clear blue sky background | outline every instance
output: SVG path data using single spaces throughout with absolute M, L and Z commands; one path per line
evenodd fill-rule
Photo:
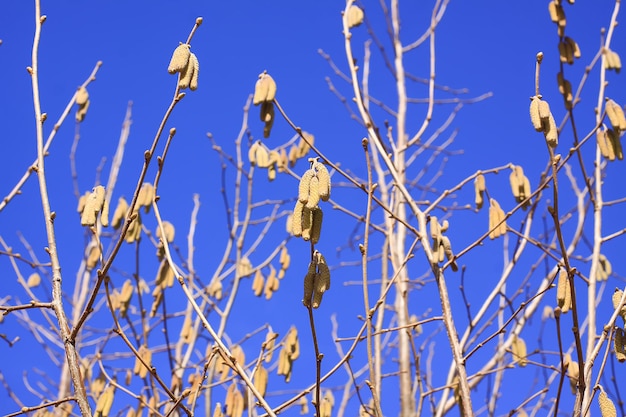
M 81 126 L 77 162 L 81 192 L 91 189 L 96 181 L 96 168 L 105 157 L 104 174 L 108 172 L 128 102 L 133 101 L 133 125 L 114 201 L 121 195 L 130 197 L 147 150 L 174 90 L 176 78 L 165 71 L 172 51 L 187 35 L 198 15 L 205 20 L 193 39 L 192 49 L 200 61 L 199 88 L 180 103 L 167 125 L 178 129 L 160 187 L 162 214 L 176 225 L 183 253 L 194 193 L 198 193 L 203 204 L 199 217 L 196 266 L 202 279 L 208 281 L 220 255 L 226 233 L 220 190 L 220 163 L 205 134 L 209 132 L 228 153 L 241 126 L 242 109 L 259 73 L 266 68 L 278 83 L 278 99 L 294 122 L 316 136 L 316 144 L 328 157 L 361 176 L 365 173 L 360 141 L 366 132 L 348 116 L 343 105 L 328 89 L 325 76 L 350 100 L 351 90 L 316 52 L 323 48 L 343 71 L 347 71 L 340 17 L 342 1 L 203 2 L 145 1 L 42 2 L 46 16 L 40 48 L 40 81 L 43 112 L 48 112 L 47 132 L 99 59 L 104 63 L 90 87 L 91 107 Z M 558 123 L 565 114 L 555 80 L 558 69 L 556 27 L 549 19 L 546 2 L 452 1 L 437 31 L 437 83 L 457 89 L 468 88 L 467 99 L 491 92 L 492 98 L 464 107 L 442 139 L 459 129 L 453 149 L 465 152 L 452 158 L 436 188 L 441 191 L 477 171 L 510 163 L 522 165 L 534 186 L 548 159 L 542 135 L 534 132 L 528 118 L 528 97 L 534 94 L 534 55 L 543 50 L 542 94 L 549 100 Z M 34 2 L 6 0 L 0 4 L 0 94 L 3 103 L 1 113 L 0 194 L 6 195 L 36 156 L 31 84 L 28 73 L 34 28 Z M 293 263 L 274 301 L 253 300 L 230 321 L 233 341 L 268 321 L 283 335 L 292 323 L 302 331 L 303 356 L 313 364 L 306 311 L 301 305 L 301 279 L 306 267 L 308 245 L 297 239 L 289 243 Z M 86 236 L 77 219 L 68 157 L 75 131 L 73 113 L 59 131 L 46 162 L 53 209 L 57 214 L 61 261 L 67 284 L 71 288 Z M 47 259 L 42 249 L 46 244 L 36 181 L 32 177 L 22 192 L 0 215 L 0 235 L 17 251 L 25 253 L 16 232 L 22 233 L 42 261 Z M 575 87 L 600 45 L 600 28 L 608 24 L 614 3 L 604 0 L 566 5 L 567 33 L 579 43 L 583 57 L 565 72 Z M 334 271 L 333 287 L 317 314 L 320 333 L 328 334 L 330 313 L 337 312 L 341 322 L 340 335 L 349 336 L 361 324 L 355 317 L 363 312 L 360 289 L 340 284 L 361 279 L 357 267 Z M 56 377 L 45 361 L 31 364 L 33 355 L 44 357 L 31 338 L 18 330 L 18 321 L 9 315 L 0 330 L 10 338 L 21 333 L 24 339 L 12 350 L 0 341 L 0 372 L 20 386 L 22 370 L 37 367 Z M 335 249 L 344 246 L 354 225 L 341 213 L 327 208 L 321 248 L 333 266 L 358 259 L 358 253 L 346 249 L 335 256 Z M 486 288 L 469 288 L 475 306 L 502 269 L 501 243 L 489 243 L 476 255 L 474 267 L 468 274 Z M 459 215 L 450 232 L 455 248 L 463 248 L 487 229 L 486 211 Z M 402 1 L 402 31 L 406 44 L 424 33 L 431 11 L 420 2 Z M 394 107 L 395 87 L 374 46 L 372 50 L 371 93 Z M 270 184 L 259 171 L 254 198 L 293 198 L 297 185 L 293 178 L 282 177 Z M 598 77 L 597 66 L 587 82 L 577 121 L 581 133 L 593 128 Z M 15 293 L 22 302 L 28 301 L 16 283 L 8 258 L 0 256 L 0 300 Z M 605 191 L 608 199 L 622 196 L 624 168 L 616 162 L 609 167 Z M 487 182 L 506 210 L 513 207 L 507 173 Z M 390 51 L 378 2 L 364 2 L 367 16 Z M 626 104 L 625 77 L 609 72 L 607 96 Z M 419 77 L 427 78 L 427 50 L 407 56 L 406 69 Z M 334 198 L 358 212 L 365 211 L 362 194 L 336 189 Z M 267 141 L 269 148 L 283 143 L 294 134 L 280 117 Z M 411 133 L 421 125 L 425 107 L 413 106 L 407 122 Z M 621 274 L 619 258 L 623 251 L 616 241 L 605 247 L 617 274 Z M 437 106 L 428 136 L 447 118 L 452 106 Z M 312 367 L 302 371 L 287 389 L 296 389 L 313 381 Z M 355 53 L 361 58 L 366 32 L 364 27 L 353 29 Z M 617 27 L 612 48 L 626 56 L 626 43 L 623 28 Z M 252 136 L 262 138 L 262 125 L 254 108 L 249 119 Z M 4 389 L 0 389 L 0 415 L 16 410 Z M 329 365 L 338 358 L 328 335 L 323 348 Z M 617 223 L 604 232 L 625 227 L 618 207 L 608 212 Z M 571 129 L 567 126 L 558 151 L 565 154 L 571 143 Z M 457 193 L 460 205 L 473 203 L 472 188 Z M 498 408 L 501 414 L 518 405 L 525 394 Z M 156 262 L 151 259 L 144 276 L 151 281 L 156 271 Z M 425 97 L 425 89 L 420 85 L 411 87 L 412 97 Z M 460 301 L 457 281 L 450 277 L 454 301 Z M 424 314 L 425 308 L 416 297 L 414 314 Z M 589 171 L 594 144 L 585 146 Z M 132 259 L 132 250 L 126 245 L 120 259 Z M 388 116 L 376 110 L 377 123 L 380 127 Z M 394 415 L 394 398 L 386 401 L 389 415 Z M 343 373 L 329 386 L 338 386 L 347 380 Z M 35 403 L 36 399 L 17 387 L 16 392 Z M 420 266 L 411 271 L 415 279 L 426 270 Z M 306 168 L 302 162 L 294 169 L 301 174 Z M 422 293 L 433 297 L 434 285 Z M 156 169 L 152 166 L 147 179 L 152 181 Z M 447 372 L 448 361 L 435 370 Z M 274 236 L 282 237 L 282 222 Z M 458 315 L 464 316 L 464 307 L 459 303 Z M 610 308 L 603 306 L 603 318 Z M 526 271 L 518 271 L 519 281 Z M 442 338 L 439 347 L 448 346 Z

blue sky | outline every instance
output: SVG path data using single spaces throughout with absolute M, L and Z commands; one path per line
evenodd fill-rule
M 134 102 L 131 133 L 114 200 L 123 195 L 130 197 L 140 171 L 144 150 L 148 148 L 175 89 L 175 78 L 166 72 L 172 49 L 185 40 L 197 16 L 205 18 L 191 45 L 200 62 L 199 89 L 186 95 L 166 125 L 177 129 L 160 188 L 162 214 L 178 228 L 177 244 L 185 254 L 193 194 L 198 193 L 202 202 L 196 241 L 198 274 L 207 282 L 220 257 L 227 234 L 220 191 L 220 161 L 206 136 L 209 131 L 225 152 L 231 152 L 242 122 L 242 109 L 260 72 L 267 70 L 278 83 L 277 98 L 295 123 L 316 136 L 316 145 L 331 159 L 362 178 L 366 174 L 360 139 L 366 134 L 328 87 L 326 76 L 350 102 L 351 88 L 335 75 L 318 50 L 328 53 L 341 70 L 347 71 L 340 15 L 343 2 L 244 1 L 234 2 L 115 1 L 71 2 L 43 2 L 42 9 L 47 16 L 40 46 L 40 80 L 43 111 L 48 113 L 46 133 L 99 60 L 104 62 L 89 90 L 92 105 L 81 126 L 77 156 L 78 184 L 82 193 L 97 182 L 97 166 L 104 162 L 103 176 L 107 174 L 129 100 Z M 565 113 L 555 80 L 558 67 L 556 26 L 548 19 L 547 2 L 451 1 L 437 30 L 437 83 L 457 89 L 468 88 L 467 99 L 491 93 L 491 98 L 464 107 L 442 138 L 459 129 L 452 150 L 464 152 L 451 157 L 435 189 L 444 190 L 479 170 L 514 163 L 522 166 L 534 186 L 548 158 L 542 135 L 534 131 L 528 119 L 528 97 L 534 94 L 534 55 L 543 50 L 542 91 L 559 123 Z M 0 194 L 6 195 L 36 157 L 36 146 L 30 78 L 28 72 L 34 27 L 33 2 L 7 1 L 0 3 L 0 95 L 6 102 L 0 115 L 3 149 L 0 153 Z M 244 307 L 236 312 L 229 323 L 235 341 L 267 321 L 283 335 L 293 323 L 302 330 L 303 357 L 312 358 L 306 311 L 300 304 L 301 280 L 306 268 L 308 244 L 293 238 L 288 244 L 293 263 L 272 303 L 243 296 Z M 78 222 L 68 157 L 76 130 L 72 113 L 57 135 L 46 164 L 61 249 L 60 256 L 66 281 L 71 289 L 87 235 Z M 341 335 L 350 335 L 361 325 L 356 316 L 363 313 L 359 287 L 340 284 L 361 280 L 358 267 L 336 268 L 332 288 L 316 315 L 329 367 L 337 357 L 329 334 L 331 313 L 338 313 Z M 17 233 L 21 233 L 41 260 L 45 260 L 45 237 L 36 181 L 32 177 L 19 195 L 0 215 L 0 236 L 16 251 L 27 253 Z M 604 0 L 566 5 L 568 35 L 579 43 L 583 57 L 565 71 L 575 88 L 600 44 L 600 28 L 608 24 L 614 4 Z M 333 267 L 358 260 L 358 252 L 345 248 L 355 224 L 342 213 L 327 207 L 321 249 Z M 488 242 L 468 259 L 468 277 L 485 284 L 469 286 L 468 295 L 476 306 L 502 268 L 502 250 L 499 242 Z M 30 364 L 32 353 L 41 354 L 31 337 L 27 336 L 12 350 L 0 342 L 0 371 L 21 384 L 21 373 L 28 365 L 53 373 L 46 361 Z M 477 214 L 466 211 L 452 217 L 450 233 L 455 249 L 463 248 L 487 230 L 485 210 Z M 408 43 L 422 34 L 430 17 L 429 4 L 402 2 L 402 34 Z M 371 94 L 394 107 L 395 86 L 376 49 L 372 47 Z M 577 114 L 578 130 L 586 133 L 594 126 L 599 74 L 597 65 L 590 75 Z M 298 183 L 284 175 L 271 184 L 257 171 L 254 199 L 294 199 Z M 27 300 L 6 257 L 0 255 L 0 270 L 4 276 L 0 297 L 16 294 L 23 303 Z M 624 168 L 617 161 L 609 166 L 605 189 L 605 200 L 622 197 Z M 365 195 L 337 185 L 333 197 L 358 213 L 365 212 Z M 513 208 L 507 174 L 488 178 L 489 189 L 507 209 Z M 363 2 L 367 15 L 381 40 L 390 48 L 378 2 Z M 406 69 L 419 77 L 427 77 L 427 51 L 419 50 L 406 57 Z M 293 130 L 279 117 L 266 144 L 274 148 L 292 138 Z M 609 72 L 607 94 L 623 105 L 626 101 L 624 76 Z M 619 206 L 608 208 L 605 234 L 625 227 Z M 431 283 L 415 297 L 415 315 L 425 314 L 429 305 L 421 299 L 437 300 Z M 620 239 L 607 243 L 605 252 L 620 276 Z M 424 116 L 424 105 L 411 107 L 407 126 L 412 133 L 419 128 Z M 436 105 L 430 135 L 448 116 L 454 105 Z M 367 35 L 365 26 L 353 29 L 354 50 L 360 60 Z M 148 246 L 141 274 L 151 281 L 158 265 Z M 125 245 L 116 269 L 132 271 L 133 250 Z M 303 368 L 291 385 L 279 389 L 297 389 L 311 382 L 313 373 Z M 252 137 L 261 139 L 263 126 L 254 107 L 249 116 Z M 8 316 L 0 330 L 9 337 L 20 334 L 17 320 Z M 615 51 L 626 51 L 623 28 L 617 27 L 612 45 Z M 473 190 L 467 187 L 456 194 L 458 205 L 473 203 Z M 17 409 L 0 388 L 0 414 Z M 558 152 L 565 154 L 571 143 L 571 128 L 566 127 Z M 282 220 L 270 235 L 273 246 L 284 238 Z M 518 397 L 498 408 L 499 415 L 520 404 Z M 594 145 L 586 145 L 586 167 L 591 171 Z M 424 97 L 425 87 L 412 84 L 410 96 Z M 454 302 L 461 302 L 456 279 L 450 285 Z M 373 112 L 379 126 L 390 116 L 377 109 Z M 328 385 L 336 388 L 347 379 L 344 372 Z M 394 398 L 387 400 L 388 415 L 395 415 Z M 423 264 L 410 271 L 416 278 L 426 271 Z M 607 289 L 623 284 L 622 278 L 614 277 Z M 306 168 L 301 161 L 294 170 L 300 175 Z M 179 292 L 170 301 L 176 306 L 183 294 Z M 521 269 L 515 276 L 518 283 L 527 273 Z M 563 211 L 570 207 L 573 200 L 564 198 Z M 515 215 L 512 224 L 518 227 L 522 215 Z M 35 402 L 21 387 L 15 391 Z M 153 165 L 147 177 L 151 182 L 156 171 Z M 536 374 L 526 373 L 530 386 Z M 459 316 L 464 318 L 464 307 L 459 303 Z M 154 231 L 154 218 L 145 221 Z M 440 346 L 447 346 L 445 339 L 436 339 Z M 447 357 L 440 371 L 447 372 Z M 453 97 L 439 91 L 438 98 Z M 609 313 L 604 305 L 601 317 Z

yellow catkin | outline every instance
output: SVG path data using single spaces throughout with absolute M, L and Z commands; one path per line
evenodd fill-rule
M 330 287 L 330 271 L 322 254 L 316 251 L 314 256 L 317 258 L 317 268 L 318 272 L 315 276 L 313 287 L 313 298 L 311 306 L 314 308 L 318 308 L 321 303 L 323 295 Z
M 606 68 L 610 70 L 615 70 L 618 74 L 621 70 L 622 65 L 621 63 L 621 59 L 619 55 L 615 51 L 609 50 L 608 50 L 606 54 L 605 63 Z M 608 63 L 610 59 L 610 67 Z
M 125 198 L 121 197 L 118 200 L 118 204 L 114 212 L 113 218 L 111 224 L 115 228 L 113 229 L 118 229 L 126 215 L 129 206 Z
M 287 350 L 289 358 L 294 362 L 300 355 L 300 348 L 299 344 L 298 331 L 296 327 L 292 326 L 288 332 L 285 338 L 285 346 Z
M 602 417 L 617 417 L 617 411 L 615 406 L 613 402 L 607 395 L 603 389 L 598 396 L 598 402 L 601 414 Z
M 263 292 L 265 281 L 262 273 L 260 269 L 257 269 L 255 276 L 253 280 L 252 289 L 255 296 L 259 297 Z
M 299 150 L 297 146 L 296 145 L 292 145 L 289 151 L 288 156 L 289 165 L 290 167 L 294 167 L 299 157 Z
M 192 328 L 193 322 L 190 315 L 186 315 L 181 329 L 180 336 L 180 340 L 187 344 L 192 340 Z
M 517 201 L 519 198 L 520 185 L 522 181 L 520 177 L 519 176 L 519 171 L 517 170 L 517 166 L 513 166 L 512 171 L 509 177 L 511 189 L 514 196 Z
M 618 131 L 611 129 L 607 129 L 605 133 L 607 138 L 607 143 L 609 143 L 613 153 L 615 157 L 619 160 L 623 160 L 623 152 L 620 139 L 620 135 Z
M 458 266 L 454 260 L 453 262 L 454 256 L 454 254 L 451 247 L 451 243 L 448 237 L 446 236 L 442 236 L 441 239 L 441 245 L 443 248 L 446 257 L 448 261 L 452 261 L 450 265 L 451 269 L 455 272 L 458 271 Z
M 75 117 L 76 121 L 78 122 L 82 122 L 86 116 L 88 110 L 90 105 L 90 100 L 88 99 L 84 105 L 80 105 L 77 110 Z
M 504 212 L 499 205 L 495 199 L 491 198 L 490 200 L 489 217 L 489 228 L 490 232 L 489 235 L 490 239 L 494 239 L 506 233 L 506 223 L 504 220 L 505 216 Z
M 216 280 L 212 280 L 206 291 L 209 296 L 214 298 L 218 301 L 222 299 L 223 295 L 223 285 L 220 279 L 214 279 Z
M 256 153 L 257 150 L 260 146 L 260 141 L 255 141 L 250 147 L 248 151 L 248 158 L 251 166 L 255 166 L 257 164 Z
M 195 67 L 194 65 L 192 56 L 195 57 L 195 54 L 190 54 L 186 67 L 181 71 L 180 76 L 178 82 L 178 88 L 185 89 L 190 87 L 191 81 L 194 76 Z M 197 62 L 197 57 L 196 60 Z
M 163 228 L 165 232 L 165 240 L 169 243 L 173 242 L 175 234 L 175 229 L 171 222 L 167 221 L 163 221 Z M 157 227 L 156 234 L 157 238 L 161 239 L 162 238 L 161 229 L 160 227 Z
M 100 259 L 101 251 L 100 252 L 100 247 L 97 245 L 93 245 L 90 249 L 86 262 L 86 267 L 88 271 L 91 271 L 97 264 Z
M 538 110 L 539 116 L 543 125 L 545 130 L 546 121 L 547 122 L 549 118 L 551 113 L 549 104 L 547 101 L 543 100 L 539 100 L 538 106 Z
M 302 176 L 299 183 L 298 194 L 298 200 L 303 203 L 307 203 L 309 198 L 310 183 L 313 177 L 315 177 L 315 171 L 309 168 Z
M 33 288 L 38 286 L 41 282 L 41 278 L 39 274 L 35 272 L 30 275 L 27 280 L 27 285 L 29 288 Z
M 290 264 L 291 258 L 288 251 L 286 246 L 283 246 L 280 253 L 279 262 L 281 265 L 281 269 L 285 270 L 289 268 Z
M 86 104 L 89 99 L 89 95 L 87 90 L 85 87 L 81 86 L 82 87 L 79 87 L 76 93 L 76 96 L 75 101 L 77 105 L 82 106 Z
M 260 144 L 259 145 L 255 151 L 255 159 L 256 163 L 259 168 L 266 168 L 268 167 L 270 163 L 269 158 L 269 153 L 267 149 L 264 145 Z
M 623 329 L 619 328 L 616 328 L 614 336 L 614 348 L 616 356 L 619 362 L 626 362 L 625 336 Z
M 263 133 L 264 138 L 269 138 L 271 133 L 271 129 L 272 129 L 275 118 L 274 115 L 274 106 L 272 102 L 269 102 L 267 106 L 267 112 L 269 119 L 265 121 Z
M 613 307 L 616 311 L 620 306 L 621 300 L 623 295 L 623 291 L 618 288 L 616 288 L 612 296 L 612 301 Z M 621 316 L 625 323 L 626 323 L 626 305 L 622 305 L 619 313 L 617 313 Z
M 606 281 L 612 273 L 612 266 L 604 254 L 600 254 L 598 260 L 598 266 L 596 278 L 599 281 Z
M 302 132 L 302 137 L 299 142 L 298 147 L 298 157 L 301 158 L 307 155 L 311 148 L 314 145 L 315 139 L 313 135 L 307 132 Z
M 571 360 L 570 360 L 568 364 L 567 374 L 569 378 L 570 382 L 570 387 L 573 394 L 575 394 L 577 390 L 577 386 L 579 377 L 579 369 L 578 362 Z
M 302 220 L 303 214 L 304 204 L 298 200 L 295 206 L 291 221 L 291 231 L 293 235 L 297 237 L 301 237 L 303 230 Z
M 90 194 L 85 203 L 84 209 L 82 210 L 81 219 L 81 225 L 86 226 L 94 226 L 96 222 L 97 218 L 97 214 L 102 210 L 104 204 L 105 196 L 105 191 L 104 187 L 100 185 L 101 186 L 96 186 Z
M 174 51 L 169 64 L 168 68 L 168 72 L 171 74 L 184 71 L 187 67 L 191 53 L 190 52 L 190 45 L 181 43 Z
M 539 114 L 539 104 L 541 101 L 537 96 L 531 97 L 530 110 L 529 110 L 531 122 L 533 126 L 537 132 L 543 131 L 544 127 Z
M 559 273 L 557 284 L 557 304 L 562 308 L 564 307 L 569 289 L 569 282 L 567 277 L 567 273 L 565 270 L 561 269 Z
M 190 64 L 193 68 L 193 70 L 191 78 L 189 85 L 190 90 L 194 91 L 196 90 L 198 86 L 199 68 L 199 62 L 195 54 L 191 53 L 190 56 Z
M 564 41 L 560 41 L 558 45 L 560 60 L 562 63 L 573 64 L 574 60 L 573 51 L 571 47 L 568 43 Z
M 155 196 L 154 188 L 151 183 L 142 183 L 138 197 L 136 211 L 140 207 L 144 207 L 145 212 L 148 213 Z
M 440 238 L 441 234 L 440 227 L 440 225 L 436 216 L 432 216 L 430 217 L 429 226 L 430 234 L 431 238 L 436 240 Z
M 304 278 L 304 296 L 302 302 L 307 307 L 311 307 L 311 299 L 313 295 L 314 284 L 317 272 L 317 268 L 315 262 L 310 262 L 308 268 L 307 272 Z
M 352 4 L 348 10 L 347 15 L 347 19 L 348 27 L 351 28 L 361 25 L 364 19 L 364 14 L 363 10 L 358 7 L 359 6 Z
M 80 214 L 83 212 L 87 201 L 91 193 L 92 192 L 86 191 L 79 199 L 77 208 L 77 212 Z
M 323 212 L 321 208 L 317 206 L 312 212 L 312 222 L 310 236 L 311 241 L 314 245 L 318 243 L 321 235 L 322 226 L 323 222 Z
M 308 401 L 304 395 L 303 397 L 301 397 L 298 404 L 300 407 L 300 415 L 308 415 L 309 413 Z
M 523 339 L 515 335 L 512 342 L 512 350 L 514 361 L 518 363 L 520 367 L 525 367 L 528 363 L 527 354 L 527 350 L 525 342 Z
M 571 84 L 569 81 L 564 78 L 562 72 L 558 72 L 557 75 L 557 80 L 559 88 L 559 92 L 563 95 L 565 101 L 568 105 L 568 109 L 569 109 L 573 99 L 573 94 Z
M 567 36 L 563 39 L 568 45 L 572 52 L 573 57 L 577 59 L 581 57 L 581 52 L 579 46 L 571 37 Z
M 279 282 L 276 275 L 276 271 L 274 267 L 270 264 L 270 273 L 265 283 L 264 292 L 266 299 L 270 300 L 274 292 L 278 290 L 279 286 Z
M 621 106 L 611 99 L 607 99 L 605 107 L 606 112 L 609 119 L 614 129 L 623 131 L 626 130 L 626 120 L 625 116 L 624 111 Z
M 311 210 L 304 206 L 302 210 L 302 236 L 303 240 L 307 241 L 311 240 L 312 229 L 313 219 L 313 214 Z
M 545 138 L 547 143 L 550 147 L 555 148 L 558 144 L 558 129 L 556 123 L 552 114 L 550 114 L 547 126 L 544 132 Z
M 597 144 L 603 157 L 609 159 L 610 152 L 609 149 L 609 145 L 607 142 L 607 138 L 604 130 L 600 128 L 596 130 L 596 136 Z
M 263 396 L 266 394 L 268 382 L 268 373 L 267 369 L 260 365 L 257 369 L 254 375 L 254 379 L 253 381 L 254 385 L 261 394 Z
M 258 105 L 264 102 L 272 101 L 275 97 L 277 87 L 275 82 L 271 76 L 265 71 L 260 74 L 256 83 L 255 88 L 253 99 L 253 104 Z
M 263 349 L 267 352 L 264 359 L 265 363 L 270 363 L 272 360 L 275 344 L 278 334 L 273 332 L 270 327 L 266 336 L 265 340 L 263 344 Z
M 476 208 L 481 209 L 484 204 L 484 193 L 486 188 L 485 179 L 483 174 L 478 174 L 474 180 L 475 200 Z
M 104 391 L 98 399 L 96 406 L 94 417 L 108 417 L 113 404 L 115 389 L 115 385 L 109 385 Z
M 330 197 L 331 189 L 331 185 L 330 176 L 328 170 L 325 165 L 317 161 L 314 165 L 314 169 L 316 170 L 319 181 L 319 196 L 322 201 L 328 201 Z
M 311 210 L 315 209 L 318 205 L 320 200 L 320 189 L 319 180 L 317 176 L 313 176 L 310 180 L 309 185 L 309 193 L 308 198 L 306 204 L 306 208 Z

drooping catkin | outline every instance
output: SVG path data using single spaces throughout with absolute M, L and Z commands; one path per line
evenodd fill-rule
M 81 224 L 84 226 L 94 226 L 96 222 L 98 213 L 101 211 L 104 205 L 105 197 L 105 190 L 103 186 L 100 185 L 95 187 L 87 199 L 83 210 L 81 216 Z
M 568 277 L 567 271 L 560 269 L 557 285 L 557 303 L 560 308 L 562 313 L 567 313 L 572 307 L 572 303 L 570 281 Z
M 516 335 L 515 335 L 511 345 L 514 361 L 519 364 L 520 367 L 525 367 L 528 363 L 527 354 L 527 350 L 526 345 L 524 340 Z
M 125 217 L 129 207 L 127 201 L 122 197 L 118 198 L 118 203 L 113 215 L 113 218 L 111 224 L 115 230 L 120 227 L 122 221 Z
M 315 261 L 309 263 L 307 272 L 304 278 L 304 296 L 302 302 L 307 307 L 311 307 L 311 299 L 313 295 L 313 290 L 316 276 L 317 272 L 317 269 Z
M 616 52 L 609 49 L 605 49 L 605 54 L 604 65 L 607 70 L 615 70 L 615 72 L 619 74 L 622 65 L 620 56 Z
M 612 266 L 604 254 L 599 254 L 598 261 L 598 266 L 596 276 L 597 281 L 606 281 L 612 273 Z
M 311 180 L 315 175 L 315 171 L 309 168 L 302 176 L 299 183 L 298 194 L 298 200 L 303 203 L 307 203 L 309 198 L 310 186 Z
M 272 101 L 275 97 L 276 92 L 277 88 L 276 84 L 272 77 L 265 71 L 259 75 L 258 79 L 255 85 L 255 89 L 253 99 L 253 104 L 258 105 L 264 102 L 268 102 Z
M 316 259 L 317 271 L 318 271 L 315 277 L 313 288 L 313 299 L 311 305 L 314 308 L 318 308 L 321 303 L 323 295 L 330 287 L 330 271 L 327 264 L 325 259 L 320 252 L 316 251 L 314 255 Z
M 90 104 L 89 94 L 85 87 L 81 86 L 76 93 L 76 97 L 75 101 L 78 107 L 76 114 L 76 122 L 82 122 L 85 117 Z
M 275 118 L 275 114 L 274 105 L 272 101 L 262 103 L 261 112 L 261 117 L 265 119 L 263 134 L 264 138 L 269 138 L 271 133 L 271 129 L 272 129 Z
M 566 105 L 566 108 L 569 110 L 571 107 L 573 99 L 573 95 L 571 83 L 565 79 L 562 72 L 557 72 L 557 80 L 559 88 L 559 92 L 563 95 Z
M 305 205 L 302 209 L 302 236 L 303 240 L 308 241 L 311 239 L 312 232 L 313 218 L 313 214 L 312 210 L 308 209 Z
M 262 273 L 260 269 L 257 269 L 257 270 L 254 277 L 252 285 L 252 289 L 255 296 L 259 297 L 263 292 L 265 281 Z
M 475 200 L 475 204 L 477 209 L 481 209 L 484 204 L 484 195 L 486 187 L 484 175 L 479 173 L 474 180 Z
M 298 200 L 295 206 L 294 211 L 291 217 L 292 222 L 291 223 L 291 231 L 293 235 L 297 237 L 301 237 L 303 232 L 302 218 L 303 216 L 304 203 Z
M 135 210 L 139 211 L 139 207 L 144 207 L 144 212 L 148 213 L 155 197 L 155 192 L 152 183 L 144 182 L 141 187 L 138 195 L 137 202 Z
M 347 15 L 347 19 L 348 27 L 351 28 L 361 25 L 364 19 L 364 14 L 363 10 L 356 5 L 352 4 L 348 10 Z
M 312 210 L 312 220 L 310 236 L 311 241 L 314 245 L 318 243 L 321 235 L 321 231 L 323 222 L 323 212 L 320 207 L 316 207 L 316 208 Z
M 318 205 L 320 200 L 320 187 L 319 180 L 317 176 L 313 176 L 310 180 L 309 185 L 309 193 L 306 204 L 306 207 L 311 210 L 315 209 Z
M 314 145 L 315 139 L 314 135 L 303 131 L 301 134 L 302 136 L 298 144 L 298 158 L 302 158 L 307 155 L 313 145 Z
M 191 53 L 190 50 L 190 45 L 181 43 L 174 51 L 169 64 L 168 68 L 168 72 L 171 74 L 184 71 L 187 68 Z
M 617 104 L 614 100 L 607 98 L 605 106 L 605 110 L 608 118 L 612 125 L 614 130 L 619 131 L 626 131 L 626 120 L 625 116 L 624 111 L 619 104 Z
M 612 296 L 612 301 L 613 307 L 616 311 L 619 307 L 620 309 L 619 314 L 622 318 L 624 322 L 625 324 L 626 322 L 626 305 L 621 305 L 621 309 L 620 306 L 621 300 L 623 295 L 623 291 L 618 288 L 616 288 Z
M 618 160 L 623 160 L 623 151 L 621 143 L 619 131 L 611 129 L 607 129 L 605 133 L 607 139 L 607 143 L 609 143 L 613 153 Z
M 191 79 L 189 85 L 190 90 L 194 91 L 196 90 L 198 86 L 199 68 L 199 62 L 195 54 L 191 53 L 190 58 L 190 65 L 192 65 L 193 72 L 192 73 Z
M 111 410 L 114 398 L 115 389 L 115 385 L 111 384 L 104 391 L 98 399 L 96 406 L 94 417 L 108 417 Z
M 254 385 L 259 392 L 263 396 L 266 394 L 268 382 L 268 372 L 266 368 L 260 365 L 256 370 L 253 381 Z
M 552 114 L 550 113 L 547 126 L 544 132 L 544 135 L 547 143 L 550 147 L 555 148 L 558 144 L 558 129 L 556 123 Z
M 607 136 L 606 131 L 599 127 L 596 131 L 596 136 L 597 144 L 603 157 L 611 161 L 615 161 L 615 155 L 612 144 Z
M 89 271 L 93 270 L 97 264 L 100 259 L 101 253 L 101 251 L 99 245 L 94 245 L 90 247 L 89 253 L 86 262 L 86 269 Z
M 619 327 L 615 329 L 614 338 L 614 348 L 616 357 L 619 362 L 626 362 L 626 349 L 625 344 L 626 340 L 626 336 L 623 329 Z
M 276 275 L 276 271 L 274 267 L 270 264 L 270 272 L 267 279 L 265 283 L 264 292 L 266 300 L 270 300 L 274 292 L 278 291 L 279 285 L 280 285 Z
M 452 250 L 451 245 L 450 239 L 446 236 L 442 236 L 441 239 L 441 248 L 442 246 L 447 260 L 452 261 L 450 264 L 451 269 L 455 272 L 458 271 L 458 266 L 454 260 L 454 254 Z
M 30 275 L 27 280 L 27 285 L 29 288 L 33 288 L 38 286 L 41 282 L 41 278 L 39 274 L 35 272 Z
M 494 239 L 506 233 L 506 224 L 504 211 L 501 208 L 498 203 L 495 199 L 491 198 L 490 200 L 489 215 L 489 235 L 490 239 Z
M 331 189 L 331 185 L 330 176 L 328 170 L 325 165 L 317 161 L 312 165 L 316 172 L 317 176 L 319 180 L 319 196 L 322 201 L 328 201 L 330 197 Z
M 163 221 L 163 228 L 165 232 L 165 238 L 166 242 L 171 243 L 173 242 L 175 234 L 175 229 L 171 222 L 167 221 Z M 157 238 L 161 239 L 162 238 L 161 229 L 162 228 L 158 227 L 157 226 L 156 233 Z
M 539 113 L 539 104 L 541 101 L 540 97 L 534 96 L 531 99 L 530 108 L 529 112 L 531 121 L 536 131 L 539 132 L 543 131 L 544 128 Z
M 601 390 L 598 396 L 598 402 L 601 414 L 602 417 L 617 417 L 617 411 L 613 401 L 609 398 L 604 390 Z

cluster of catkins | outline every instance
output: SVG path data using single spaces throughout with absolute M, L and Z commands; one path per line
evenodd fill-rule
M 319 241 L 321 230 L 323 214 L 318 202 L 329 201 L 331 185 L 329 172 L 325 165 L 317 161 L 317 158 L 310 158 L 311 168 L 304 173 L 299 184 L 298 200 L 296 203 L 291 220 L 291 231 L 294 236 L 301 237 L 306 241 L 311 241 L 314 245 Z
M 174 51 L 168 67 L 168 72 L 171 74 L 179 73 L 178 88 L 183 89 L 189 88 L 192 90 L 196 90 L 198 86 L 199 62 L 195 54 L 190 52 L 190 45 L 181 43 Z
M 626 131 L 626 119 L 622 107 L 613 100 L 608 98 L 607 97 L 605 105 L 605 112 L 613 128 L 608 128 L 604 126 L 596 131 L 596 137 L 599 149 L 604 158 L 613 161 L 616 159 L 623 160 L 623 153 L 620 139 L 622 132 Z
M 626 333 L 622 327 L 616 327 L 614 338 L 614 348 L 616 356 L 619 362 L 626 362 Z M 615 310 L 619 310 L 619 314 L 622 319 L 625 326 L 626 326 L 626 305 L 620 304 L 623 296 L 623 291 L 618 288 L 616 288 L 612 296 L 612 303 Z
M 269 138 L 274 119 L 274 106 L 273 101 L 275 97 L 277 89 L 276 83 L 272 77 L 265 71 L 259 75 L 255 87 L 253 102 L 254 105 L 261 105 L 260 118 L 265 124 L 264 131 L 264 137 Z
M 547 143 L 550 147 L 555 148 L 558 144 L 558 131 L 555 120 L 550 110 L 550 107 L 547 101 L 543 100 L 539 94 L 535 96 L 531 97 L 530 114 L 531 121 L 534 127 L 537 132 L 543 132 Z
M 458 267 L 454 259 L 454 255 L 451 247 L 451 243 L 448 237 L 443 235 L 449 228 L 449 223 L 446 219 L 440 224 L 436 216 L 431 216 L 429 221 L 431 237 L 433 241 L 432 248 L 433 253 L 436 257 L 436 261 L 440 263 L 444 261 L 444 256 L 448 261 L 452 261 L 450 265 L 453 271 L 458 271 Z
M 307 273 L 304 280 L 304 291 L 303 304 L 307 307 L 318 308 L 321 303 L 323 295 L 330 287 L 330 271 L 328 266 L 324 257 L 320 252 L 316 250 L 313 255 L 313 258 L 309 264 Z

